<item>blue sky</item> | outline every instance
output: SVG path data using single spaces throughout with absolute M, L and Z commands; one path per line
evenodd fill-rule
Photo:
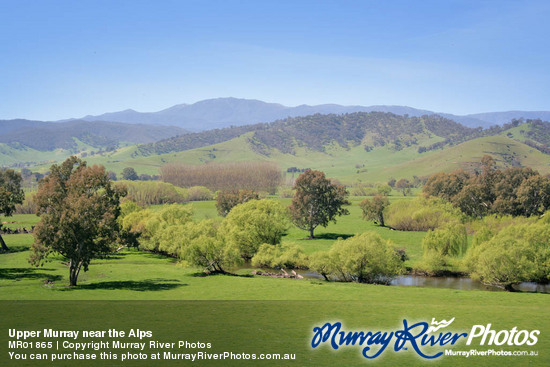
M 0 119 L 21 118 L 52 120 L 116 111 L 130 108 L 140 111 L 156 111 L 181 103 L 190 103 L 209 98 L 226 97 L 251 98 L 288 105 L 334 103 L 349 105 L 400 105 L 458 114 L 511 110 L 550 110 L 550 1 L 374 1 L 242 1 L 50 1 L 0 0 Z

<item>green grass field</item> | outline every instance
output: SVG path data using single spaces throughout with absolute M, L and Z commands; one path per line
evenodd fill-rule
M 88 272 L 81 273 L 78 287 L 68 288 L 68 268 L 61 257 L 55 255 L 44 267 L 34 268 L 27 263 L 32 235 L 4 235 L 13 252 L 0 254 L 0 303 L 4 308 L 3 327 L 30 330 L 55 327 L 60 330 L 97 330 L 138 328 L 152 331 L 155 339 L 168 342 L 188 339 L 212 342 L 214 351 L 296 353 L 296 361 L 256 363 L 252 361 L 225 361 L 217 364 L 206 362 L 198 365 L 227 365 L 322 366 L 335 365 L 358 366 L 373 362 L 377 365 L 419 366 L 427 363 L 410 351 L 386 351 L 379 360 L 367 361 L 361 356 L 359 348 L 349 347 L 336 351 L 325 346 L 316 350 L 311 349 L 312 328 L 328 321 L 341 321 L 348 330 L 396 330 L 402 326 L 402 320 L 426 321 L 456 318 L 451 331 L 469 332 L 473 325 L 491 323 L 494 330 L 510 329 L 541 330 L 539 341 L 535 347 L 497 347 L 506 350 L 538 350 L 538 357 L 443 357 L 431 363 L 438 366 L 496 366 L 505 365 L 545 366 L 550 364 L 550 323 L 545 315 L 550 311 L 549 295 L 542 294 L 475 291 L 326 282 L 315 279 L 280 279 L 250 275 L 250 269 L 240 269 L 233 275 L 204 276 L 200 269 L 184 267 L 174 259 L 133 249 L 128 249 L 92 262 Z M 352 198 L 351 215 L 339 218 L 338 223 L 316 230 L 317 240 L 307 240 L 307 232 L 292 228 L 283 240 L 297 242 L 309 253 L 328 248 L 336 238 L 372 230 L 406 248 L 412 265 L 422 254 L 420 243 L 424 233 L 391 231 L 363 221 L 357 203 L 363 198 Z M 196 219 L 216 217 L 214 202 L 193 202 Z M 35 223 L 37 218 L 31 214 L 6 218 L 16 226 Z M 112 365 L 152 365 L 152 360 L 112 363 Z M 7 361 L 7 366 L 36 365 L 36 361 L 19 362 Z M 468 350 L 472 348 L 461 342 L 453 350 Z M 477 350 L 488 350 L 496 347 L 475 345 Z M 7 333 L 2 333 L 0 343 L 7 344 Z M 177 361 L 162 361 L 167 365 L 175 365 Z M 439 349 L 428 348 L 432 353 Z M 290 199 L 282 199 L 285 205 Z
M 106 330 L 110 328 L 152 330 L 157 339 L 164 341 L 192 339 L 211 342 L 217 351 L 276 352 L 297 354 L 297 363 L 249 364 L 244 365 L 286 365 L 290 366 L 361 365 L 365 363 L 357 347 L 334 352 L 326 346 L 314 351 L 309 346 L 312 327 L 328 321 L 341 321 L 348 329 L 361 330 L 397 329 L 405 318 L 410 321 L 457 318 L 452 330 L 468 332 L 473 325 L 491 323 L 494 329 L 539 329 L 542 336 L 536 349 L 541 355 L 506 360 L 506 365 L 544 366 L 550 364 L 549 338 L 550 324 L 544 315 L 550 310 L 548 294 L 534 294 L 368 285 L 347 283 L 330 283 L 307 279 L 300 280 L 228 275 L 202 276 L 199 270 L 181 267 L 175 260 L 131 249 L 93 262 L 88 272 L 81 274 L 78 287 L 68 288 L 68 271 L 61 258 L 54 258 L 42 268 L 32 268 L 25 262 L 29 254 L 26 250 L 32 241 L 30 235 L 9 235 L 5 240 L 19 251 L 0 255 L 0 298 L 7 301 L 0 302 L 11 317 L 3 318 L 2 324 L 8 327 L 31 330 L 43 328 Z M 494 366 L 504 363 L 498 357 L 472 359 L 445 357 L 433 364 L 454 366 L 481 365 Z M 411 352 L 398 354 L 388 350 L 381 359 L 383 365 L 421 365 L 425 362 Z M 465 350 L 471 349 L 462 343 L 452 349 Z M 222 365 L 242 365 L 241 363 L 225 361 Z M 525 350 L 520 347 L 506 347 L 505 350 Z M 150 365 L 143 360 L 130 365 Z M 487 346 L 476 346 L 480 350 L 492 349 Z M 0 341 L 5 342 L 7 338 L 4 333 Z
M 0 219 L 3 226 L 4 227 L 12 229 L 25 228 L 29 229 L 37 223 L 39 219 L 36 215 L 20 214 L 14 214 L 13 216 L 7 217 L 0 215 Z

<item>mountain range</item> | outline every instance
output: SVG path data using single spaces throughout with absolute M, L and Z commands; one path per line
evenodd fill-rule
M 84 116 L 79 120 L 92 121 L 104 121 L 177 126 L 194 132 L 233 126 L 239 126 L 262 122 L 269 122 L 290 117 L 306 116 L 316 114 L 341 114 L 359 112 L 390 112 L 398 115 L 419 116 L 437 114 L 460 123 L 468 127 L 481 127 L 486 128 L 493 125 L 499 125 L 509 122 L 513 119 L 535 119 L 550 120 L 550 111 L 517 111 L 493 112 L 463 115 L 456 115 L 403 106 L 380 105 L 370 106 L 345 106 L 334 104 L 325 104 L 312 106 L 302 105 L 295 107 L 290 107 L 275 103 L 269 103 L 257 100 L 232 98 L 218 98 L 200 101 L 192 104 L 179 104 L 157 112 L 138 112 L 132 109 L 93 116 Z
M 347 180 L 374 180 L 395 175 L 426 175 L 436 169 L 467 168 L 485 154 L 493 154 L 504 165 L 530 166 L 546 173 L 550 172 L 550 123 L 541 120 L 550 120 L 550 111 L 521 111 L 499 112 L 462 116 L 435 113 L 403 106 L 350 106 L 330 105 L 289 107 L 255 100 L 221 98 L 203 101 L 190 105 L 179 105 L 154 113 L 127 111 L 85 117 L 85 119 L 51 122 L 24 120 L 0 120 L 0 165 L 11 167 L 35 167 L 45 172 L 53 162 L 60 162 L 70 155 L 77 154 L 94 163 L 103 164 L 110 170 L 118 172 L 129 166 L 139 169 L 139 173 L 158 174 L 161 167 L 168 162 L 184 162 L 197 164 L 215 161 L 272 160 L 285 169 L 295 167 L 316 167 Z M 104 119 L 125 121 L 101 121 Z

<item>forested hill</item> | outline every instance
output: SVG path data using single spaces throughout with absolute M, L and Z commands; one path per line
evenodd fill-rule
M 95 148 L 118 147 L 120 142 L 135 143 L 147 143 L 186 133 L 184 129 L 173 127 L 98 121 L 73 121 L 61 123 L 52 123 L 36 121 L 18 120 L 5 120 L 0 122 L 0 143 L 7 143 L 11 146 L 18 147 L 27 147 L 41 151 L 50 151 L 56 149 L 64 149 L 73 150 L 77 148 L 76 139 Z
M 339 115 L 335 114 L 322 115 L 318 114 L 302 117 L 289 118 L 268 123 L 212 130 L 200 133 L 194 133 L 163 140 L 156 143 L 142 145 L 138 148 L 142 155 L 161 154 L 187 150 L 219 143 L 230 140 L 247 133 L 250 135 L 249 142 L 257 153 L 268 154 L 270 149 L 276 149 L 284 153 L 292 153 L 296 147 L 305 147 L 318 151 L 324 151 L 328 144 L 335 143 L 347 148 L 349 144 L 355 145 L 364 144 L 366 149 L 391 144 L 397 149 L 405 146 L 420 145 L 423 140 L 437 137 L 446 144 L 451 144 L 463 141 L 480 134 L 480 129 L 474 129 L 466 127 L 454 121 L 435 115 L 416 117 L 401 116 L 392 113 L 372 112 L 368 113 L 359 112 Z

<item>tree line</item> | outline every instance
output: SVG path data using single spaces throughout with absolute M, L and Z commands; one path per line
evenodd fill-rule
M 276 164 L 272 162 L 233 162 L 231 163 L 210 163 L 202 165 L 192 165 L 180 163 L 171 163 L 164 165 L 161 169 L 162 180 L 180 187 L 204 186 L 213 191 L 228 189 L 245 189 L 259 191 L 266 191 L 274 195 L 281 182 L 282 178 L 282 173 L 280 167 Z
M 481 160 L 480 168 L 473 173 L 460 170 L 449 173 L 438 173 L 429 178 L 423 188 L 423 192 L 427 195 L 440 197 L 451 202 L 467 215 L 480 218 L 488 214 L 507 214 L 515 216 L 527 216 L 540 215 L 550 208 L 550 178 L 542 175 L 530 168 L 515 167 L 504 169 L 498 169 L 493 158 L 485 155 Z

